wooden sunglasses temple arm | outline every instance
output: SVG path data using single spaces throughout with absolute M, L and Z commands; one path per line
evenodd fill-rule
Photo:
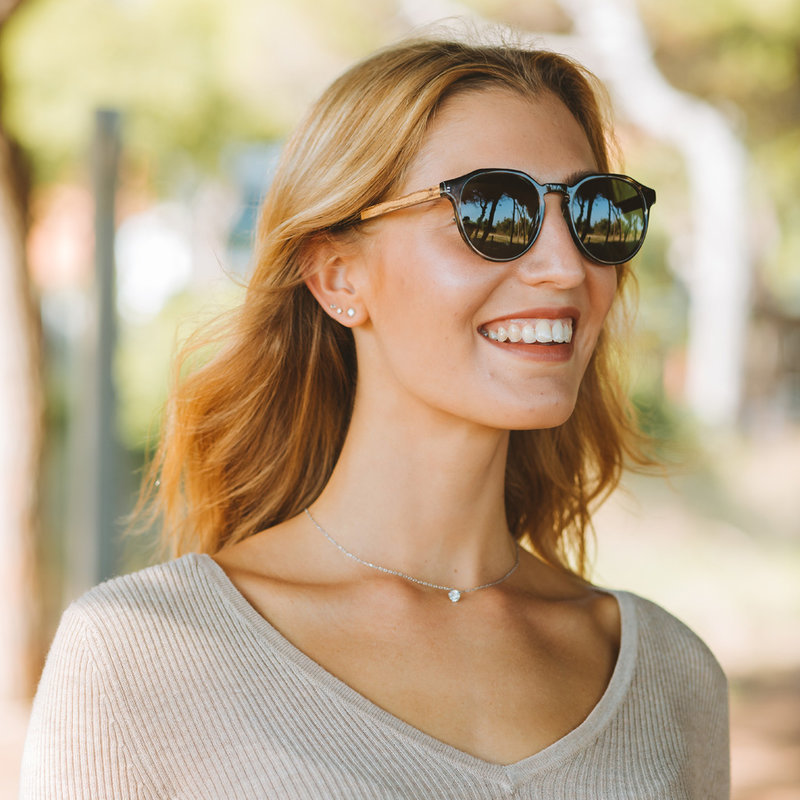
M 397 199 L 383 202 L 368 207 L 360 212 L 360 219 L 363 221 L 391 212 L 440 198 L 442 194 L 440 187 L 436 186 L 427 189 L 421 190 Z

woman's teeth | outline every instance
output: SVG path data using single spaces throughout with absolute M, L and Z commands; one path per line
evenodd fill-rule
M 518 343 L 516 342 L 549 344 L 568 343 L 572 340 L 573 324 L 571 317 L 563 319 L 538 319 L 523 323 L 511 323 L 490 328 L 482 328 L 480 332 L 492 341 Z

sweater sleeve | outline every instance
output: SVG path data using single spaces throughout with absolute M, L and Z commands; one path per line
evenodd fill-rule
M 729 721 L 727 679 L 720 665 L 706 644 L 682 622 L 654 603 L 638 597 L 637 603 L 642 634 L 638 668 L 649 696 L 646 701 L 666 711 L 661 721 L 679 732 L 684 754 L 683 770 L 686 789 L 691 800 L 729 800 L 730 794 Z M 661 735 L 669 737 L 674 733 L 668 726 Z
M 725 676 L 715 659 L 706 673 L 698 678 L 697 687 L 696 708 L 698 712 L 688 733 L 694 752 L 700 754 L 700 758 L 695 759 L 693 775 L 695 787 L 693 797 L 726 800 L 730 799 L 730 752 L 728 684 Z
M 76 800 L 104 798 L 126 800 L 144 800 L 153 796 L 142 787 L 131 758 L 121 740 L 123 730 L 115 714 L 115 706 L 102 665 L 92 633 L 79 608 L 74 605 L 65 612 L 48 656 L 34 702 L 23 755 L 20 785 L 20 800 Z

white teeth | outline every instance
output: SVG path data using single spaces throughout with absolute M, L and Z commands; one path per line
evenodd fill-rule
M 537 323 L 535 328 L 537 341 L 544 343 L 552 342 L 553 340 L 552 330 L 550 322 L 543 320 L 539 320 Z
M 485 329 L 481 332 L 492 341 L 517 343 L 521 341 L 527 344 L 538 343 L 544 344 L 555 343 L 568 343 L 572 341 L 573 327 L 573 321 L 569 318 L 562 319 L 536 319 L 524 323 L 511 322 L 507 327 L 499 326 L 494 330 Z

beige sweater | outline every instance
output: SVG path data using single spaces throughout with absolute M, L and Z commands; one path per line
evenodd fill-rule
M 598 705 L 579 727 L 546 749 L 510 766 L 485 762 L 434 739 L 371 703 L 295 648 L 248 604 L 213 560 L 207 556 L 193 555 L 99 585 L 67 610 L 53 644 L 36 697 L 23 761 L 21 799 L 33 800 L 132 798 L 346 800 L 484 800 L 507 798 L 534 800 L 721 800 L 729 796 L 726 680 L 711 653 L 693 633 L 658 606 L 628 593 L 616 592 L 622 615 L 622 646 L 610 684 Z

